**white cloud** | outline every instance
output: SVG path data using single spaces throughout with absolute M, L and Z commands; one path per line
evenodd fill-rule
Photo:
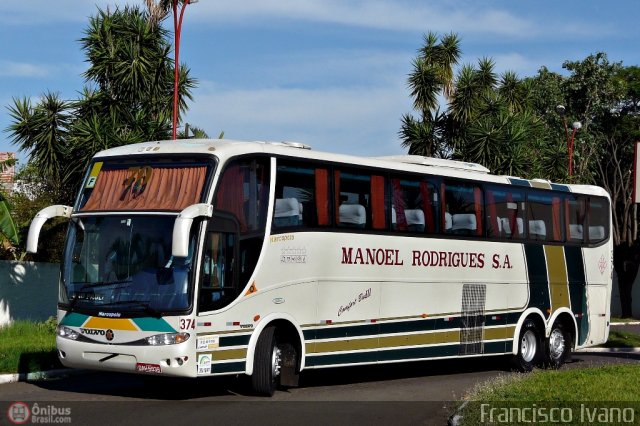
M 36 64 L 7 61 L 0 61 L 0 76 L 5 77 L 17 77 L 21 78 L 26 77 L 45 77 L 50 75 L 50 69 L 48 66 Z
M 341 0 L 250 0 L 233 2 L 209 2 L 203 1 L 191 6 L 199 11 L 188 16 L 190 20 L 202 20 L 225 23 L 234 22 L 245 22 L 259 18 L 264 19 L 282 18 L 315 22 L 324 22 L 389 30 L 422 32 L 428 29 L 439 31 L 484 32 L 499 34 L 517 35 L 534 30 L 533 24 L 506 11 L 487 9 L 483 6 L 470 8 L 468 4 L 462 7 L 422 2 L 379 0 L 362 0 L 346 2 Z

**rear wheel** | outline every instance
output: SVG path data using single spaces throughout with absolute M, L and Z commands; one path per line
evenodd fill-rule
M 254 365 L 252 377 L 252 385 L 253 389 L 257 394 L 267 396 L 272 396 L 276 390 L 282 366 L 281 351 L 277 344 L 277 340 L 274 326 L 269 326 L 264 329 L 257 342 L 254 357 Z
M 534 321 L 528 318 L 523 324 L 520 333 L 518 341 L 518 353 L 514 356 L 513 363 L 516 369 L 522 372 L 530 372 L 538 362 L 540 358 L 540 351 L 541 347 L 540 340 L 540 333 Z
M 571 333 L 569 333 L 561 322 L 556 321 L 553 326 L 550 334 L 545 343 L 545 366 L 549 368 L 558 368 L 562 366 L 568 357 L 571 351 L 572 342 Z

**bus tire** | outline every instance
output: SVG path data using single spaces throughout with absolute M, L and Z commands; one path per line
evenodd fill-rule
M 549 337 L 545 341 L 545 354 L 544 365 L 548 368 L 560 368 L 567 359 L 571 351 L 572 341 L 571 333 L 567 330 L 562 322 L 556 321 L 553 325 Z
M 541 342 L 539 330 L 534 321 L 530 319 L 526 319 L 522 326 L 517 344 L 518 344 L 518 353 L 514 356 L 513 361 L 515 369 L 521 372 L 530 372 L 539 361 L 541 350 Z
M 254 359 L 254 365 L 252 377 L 252 388 L 256 394 L 266 396 L 272 396 L 276 390 L 281 368 L 281 352 L 277 344 L 277 340 L 275 332 L 275 326 L 267 326 L 263 331 L 258 339 L 255 350 Z

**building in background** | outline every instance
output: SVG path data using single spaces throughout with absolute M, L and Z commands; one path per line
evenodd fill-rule
M 0 167 L 0 189 L 2 192 L 9 193 L 12 191 L 14 182 L 15 172 L 15 166 L 11 165 L 13 166 L 7 167 Z M 15 159 L 15 153 L 11 152 L 0 152 L 0 164 L 7 160 L 11 159 Z

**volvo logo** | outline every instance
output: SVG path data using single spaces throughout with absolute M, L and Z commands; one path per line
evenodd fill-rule
M 106 332 L 106 338 L 108 341 L 112 341 L 114 338 L 114 334 L 113 330 L 109 329 Z
M 105 331 L 100 329 L 89 329 L 81 328 L 80 330 L 82 334 L 89 335 L 100 335 L 104 336 L 105 335 Z

